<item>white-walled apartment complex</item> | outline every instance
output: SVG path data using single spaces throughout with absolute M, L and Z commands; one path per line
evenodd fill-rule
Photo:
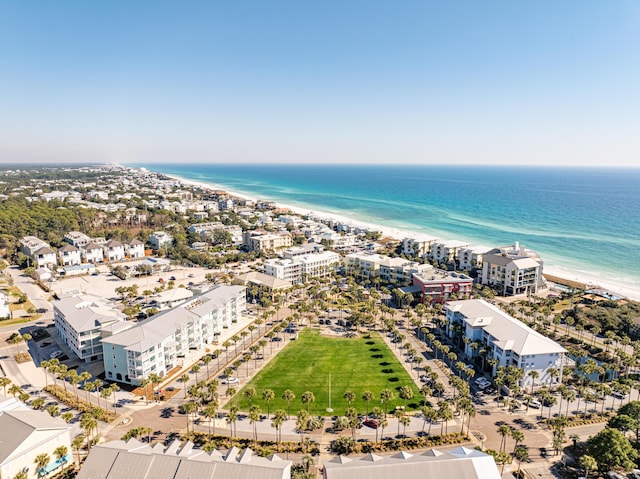
M 246 305 L 245 286 L 218 286 L 170 310 L 160 313 L 125 330 L 103 339 L 105 375 L 107 379 L 135 385 L 139 385 L 143 379 L 154 373 L 162 377 L 175 367 L 181 365 L 181 358 L 189 356 L 192 351 L 199 354 L 203 351 L 206 345 L 224 337 L 224 329 L 231 328 L 233 323 L 239 323 L 245 320 L 243 315 Z
M 98 296 L 82 294 L 61 298 L 53 303 L 54 322 L 58 335 L 77 357 L 86 362 L 100 360 L 103 354 L 103 347 L 101 340 L 104 334 L 109 334 L 128 325 L 124 314 Z
M 503 247 L 493 249 L 483 255 L 482 284 L 492 286 L 498 289 L 499 293 L 506 296 L 530 293 L 535 293 L 544 286 L 543 269 L 543 261 L 537 253 L 527 249 L 517 242 L 512 246 Z
M 460 333 L 462 339 L 469 338 L 470 342 L 465 343 L 465 353 L 470 359 L 480 355 L 484 348 L 487 352 L 486 360 L 493 358 L 497 360 L 493 375 L 496 367 L 512 365 L 521 369 L 525 372 L 522 382 L 523 387 L 531 383 L 532 379 L 529 373 L 534 370 L 538 372 L 539 377 L 535 384 L 553 384 L 561 381 L 564 362 L 565 349 L 557 343 L 530 328 L 493 305 L 479 299 L 446 302 L 447 336 L 454 338 Z M 551 367 L 557 374 L 548 374 Z M 475 341 L 479 347 L 472 346 Z
M 279 279 L 288 281 L 294 284 L 300 284 L 308 278 L 315 277 L 324 277 L 332 274 L 340 263 L 340 257 L 337 253 L 330 251 L 325 252 L 294 255 L 290 258 L 266 260 L 264 272 L 268 275 Z

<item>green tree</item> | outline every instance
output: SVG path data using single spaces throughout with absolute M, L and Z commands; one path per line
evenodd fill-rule
M 497 431 L 501 438 L 500 452 L 504 452 L 506 448 L 506 439 L 511 433 L 511 429 L 508 425 L 504 424 L 503 424 L 498 427 Z
M 370 391 L 364 391 L 362 394 L 362 400 L 365 401 L 366 405 L 366 416 L 370 415 L 369 414 L 370 401 L 372 400 L 374 396 L 372 392 Z
M 380 397 L 383 402 L 384 400 L 385 408 L 384 406 L 385 418 L 388 411 L 388 404 L 389 400 L 393 399 L 394 395 L 393 396 L 393 391 L 390 389 L 383 389 L 380 394 Z
M 282 399 L 286 401 L 287 403 L 287 415 L 290 420 L 291 417 L 290 410 L 290 406 L 291 402 L 295 399 L 296 395 L 290 390 L 288 389 L 283 392 Z
M 50 460 L 51 460 L 49 454 L 45 453 L 37 455 L 34 461 L 36 465 L 37 472 L 39 477 L 45 477 L 46 475 L 45 467 L 49 464 Z
M 618 429 L 606 428 L 590 439 L 587 446 L 587 453 L 595 459 L 598 465 L 598 470 L 603 471 L 607 471 L 619 468 L 628 470 L 636 466 L 634 462 L 638 457 L 638 454 L 629 441 Z
M 68 453 L 68 449 L 67 446 L 61 445 L 54 450 L 54 454 L 62 469 L 63 471 L 66 463 L 66 457 Z
M 257 405 L 251 405 L 249 412 L 249 418 L 250 422 L 253 426 L 253 430 L 254 438 L 257 442 L 257 423 L 261 421 L 261 408 Z
M 267 419 L 270 419 L 270 404 L 275 398 L 275 392 L 271 389 L 264 389 L 262 393 L 262 400 L 266 402 L 268 412 Z
M 349 390 L 348 390 L 344 393 L 343 397 L 348 403 L 348 408 L 350 408 L 351 407 L 351 403 L 355 400 L 356 396 L 356 395 L 353 391 Z
M 585 479 L 589 479 L 589 472 L 597 470 L 598 463 L 595 458 L 587 454 L 581 456 L 579 462 L 580 466 L 585 470 Z
M 403 386 L 400 390 L 399 394 L 400 398 L 404 400 L 404 405 L 403 407 L 405 411 L 406 409 L 407 400 L 409 400 L 413 398 L 413 389 L 409 386 Z
M 301 399 L 303 404 L 306 404 L 307 408 L 307 413 L 311 412 L 310 411 L 310 404 L 314 402 L 315 398 L 314 394 L 310 391 L 305 391 L 302 395 Z

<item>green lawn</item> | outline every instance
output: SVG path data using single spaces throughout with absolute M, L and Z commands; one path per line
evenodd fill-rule
M 256 375 L 250 384 L 255 387 L 257 394 L 252 402 L 259 405 L 266 414 L 268 405 L 261 398 L 263 389 L 273 389 L 276 399 L 271 402 L 270 411 L 281 408 L 287 410 L 287 403 L 282 398 L 283 392 L 288 388 L 297 396 L 291 403 L 292 414 L 306 407 L 300 399 L 305 391 L 311 391 L 315 397 L 310 409 L 311 413 L 317 415 L 326 415 L 329 404 L 329 377 L 331 377 L 331 406 L 334 410 L 334 414 L 343 415 L 348 405 L 343 395 L 348 389 L 356 393 L 356 399 L 351 405 L 364 415 L 366 411 L 366 403 L 362 398 L 363 391 L 371 391 L 375 397 L 370 403 L 370 409 L 375 406 L 384 407 L 380 400 L 380 392 L 385 389 L 393 390 L 394 399 L 389 401 L 388 406 L 389 411 L 405 403 L 399 396 L 399 389 L 407 384 L 413 391 L 413 399 L 407 400 L 407 410 L 419 409 L 421 405 L 421 397 L 418 389 L 398 360 L 377 333 L 371 333 L 371 337 L 343 338 L 322 337 L 317 330 L 306 329 L 300 333 L 298 340 L 293 341 Z M 237 404 L 241 410 L 248 410 L 249 402 L 245 397 L 243 387 L 226 407 L 232 403 Z

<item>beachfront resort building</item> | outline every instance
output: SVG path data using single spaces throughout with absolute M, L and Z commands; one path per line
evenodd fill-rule
M 488 253 L 493 248 L 478 245 L 478 246 L 465 247 L 458 249 L 457 262 L 457 266 L 460 271 L 471 271 L 477 269 L 482 270 L 484 255 Z
M 153 372 L 163 377 L 175 367 L 182 365 L 183 358 L 192 359 L 202 354 L 207 344 L 227 338 L 230 331 L 237 331 L 251 321 L 243 315 L 246 305 L 246 288 L 242 286 L 217 286 L 212 289 L 188 300 L 180 305 L 137 323 L 128 323 L 132 326 L 103 339 L 105 375 L 107 379 L 134 385 L 140 385 L 141 381 Z
M 304 283 L 308 278 L 317 277 L 325 277 L 333 274 L 340 263 L 340 257 L 337 253 L 330 251 L 298 255 L 293 252 L 293 256 L 289 258 L 275 259 L 266 260 L 264 264 L 264 273 L 270 276 L 296 284 Z
M 466 356 L 478 363 L 482 360 L 484 365 L 488 364 L 488 360 L 495 359 L 496 363 L 491 374 L 495 375 L 497 367 L 512 365 L 525 371 L 520 386 L 531 386 L 533 379 L 530 371 L 537 371 L 536 385 L 545 384 L 549 385 L 561 382 L 566 350 L 561 345 L 532 329 L 520 321 L 512 317 L 494 305 L 480 299 L 449 301 L 445 306 L 447 323 L 446 334 L 464 348 Z
M 423 257 L 429 254 L 432 244 L 439 240 L 436 238 L 415 238 L 407 237 L 402 240 L 402 253 L 408 256 Z
M 257 456 L 249 447 L 243 450 L 233 447 L 224 453 L 217 450 L 206 452 L 189 441 L 181 445 L 180 441 L 175 440 L 167 446 L 159 442 L 153 446 L 134 439 L 127 441 L 112 441 L 92 447 L 90 452 L 77 475 L 77 479 L 120 479 L 124 477 L 135 478 L 170 479 L 205 478 L 210 479 L 291 479 L 291 461 L 282 459 L 275 454 L 265 457 Z
M 477 450 L 464 447 L 458 447 L 448 451 L 432 449 L 422 452 L 413 454 L 403 451 L 398 452 L 390 456 L 381 456 L 371 453 L 359 458 L 352 458 L 344 456 L 339 456 L 327 461 L 323 461 L 323 479 L 348 479 L 364 477 L 374 479 L 383 479 L 391 477 L 401 477 L 405 479 L 418 479 L 439 477 L 473 479 L 497 479 L 501 477 L 493 457 Z
M 451 264 L 456 263 L 459 249 L 467 248 L 471 245 L 465 241 L 452 240 L 447 241 L 437 241 L 432 244 L 429 253 L 429 257 L 432 261 L 436 261 L 439 263 Z
M 381 264 L 389 258 L 375 253 L 360 252 L 356 252 L 346 255 L 344 258 L 345 269 L 347 274 L 351 274 L 361 279 L 379 277 Z
M 415 290 L 414 294 L 419 292 L 421 302 L 429 304 L 443 303 L 453 298 L 458 299 L 467 299 L 471 297 L 473 290 L 473 279 L 465 274 L 432 268 L 423 272 L 413 274 L 413 285 Z
M 517 242 L 512 246 L 502 247 L 493 249 L 483 255 L 483 263 L 481 284 L 496 288 L 499 294 L 507 296 L 522 294 L 534 294 L 544 287 L 543 266 L 543 261 L 537 253 L 527 249 Z
M 290 233 L 283 233 L 277 234 L 260 231 L 254 230 L 256 231 L 248 231 L 244 232 L 243 241 L 243 245 L 247 251 L 259 253 L 264 252 L 274 252 L 288 248 L 293 245 L 293 240 Z
M 380 279 L 390 284 L 401 285 L 410 284 L 414 274 L 426 273 L 434 269 L 432 265 L 414 262 L 401 257 L 382 257 L 384 258 L 379 267 L 379 273 Z
M 53 417 L 43 411 L 37 411 L 21 406 L 9 409 L 3 409 L 0 413 L 0 431 L 3 431 L 0 447 L 0 478 L 15 478 L 19 472 L 25 472 L 28 479 L 34 479 L 44 477 L 56 470 L 61 470 L 62 466 L 69 465 L 73 462 L 71 442 L 71 431 L 72 427 L 59 418 Z M 36 457 L 42 454 L 48 454 L 49 462 L 42 469 L 38 469 L 35 463 Z M 55 452 L 60 446 L 65 446 L 68 452 L 64 457 L 57 458 Z
M 125 315 L 112 305 L 99 296 L 84 294 L 77 294 L 62 298 L 53 302 L 54 322 L 57 333 L 62 340 L 79 359 L 86 362 L 101 360 L 103 353 L 103 346 L 101 341 L 106 329 L 109 333 L 120 328 L 127 326 Z

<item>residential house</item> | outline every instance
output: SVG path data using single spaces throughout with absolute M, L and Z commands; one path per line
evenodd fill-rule
M 26 236 L 21 238 L 19 242 L 20 246 L 19 247 L 20 251 L 27 256 L 34 258 L 35 252 L 43 248 L 50 248 L 50 244 L 34 236 Z
M 34 253 L 32 257 L 37 267 L 55 267 L 57 264 L 57 256 L 55 251 L 49 247 L 46 246 L 39 249 Z
M 64 236 L 64 241 L 76 247 L 81 248 L 87 245 L 92 241 L 90 237 L 80 232 L 76 231 L 70 231 Z
M 525 371 L 520 386 L 527 387 L 533 379 L 530 373 L 536 370 L 538 378 L 535 383 L 551 385 L 561 382 L 566 350 L 561 345 L 532 329 L 520 321 L 512 317 L 494 305 L 480 299 L 458 301 L 449 301 L 445 306 L 447 323 L 446 334 L 462 347 L 467 357 L 478 362 L 482 360 L 485 367 L 491 358 L 496 361 L 492 373 L 495 374 L 497 367 L 512 365 Z
M 81 252 L 85 262 L 89 263 L 96 264 L 104 262 L 104 254 L 102 246 L 99 245 L 93 242 L 81 247 Z
M 115 239 L 110 239 L 104 246 L 105 256 L 108 261 L 121 261 L 125 259 L 125 245 L 119 241 Z
M 439 263 L 452 264 L 456 263 L 458 251 L 463 248 L 467 248 L 471 245 L 466 242 L 455 240 L 448 240 L 450 241 L 435 242 L 432 244 L 429 254 L 430 259 Z
M 124 243 L 125 253 L 130 259 L 145 258 L 145 251 L 144 242 L 134 238 Z
M 173 237 L 169 233 L 162 231 L 157 231 L 150 235 L 149 242 L 152 249 L 157 251 L 162 248 L 171 246 L 173 241 Z
M 59 259 L 62 266 L 71 266 L 81 264 L 82 260 L 81 252 L 79 248 L 70 244 L 61 247 L 58 251 Z

